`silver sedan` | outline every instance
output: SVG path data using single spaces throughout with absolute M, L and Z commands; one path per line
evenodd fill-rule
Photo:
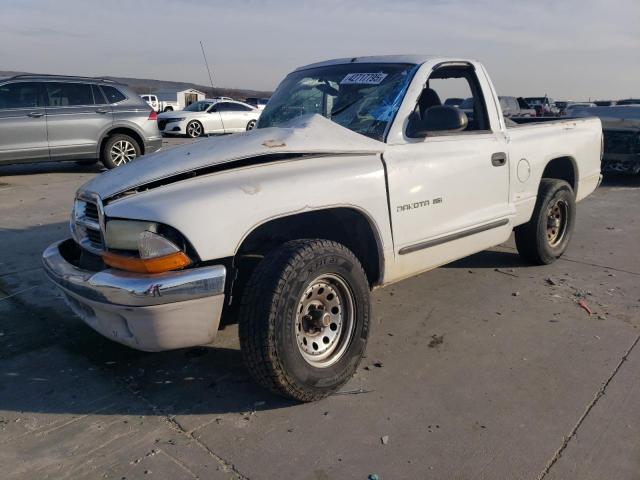
M 158 126 L 161 132 L 166 135 L 186 135 L 193 138 L 209 134 L 235 133 L 250 130 L 254 128 L 260 115 L 261 111 L 245 103 L 231 100 L 210 100 L 206 99 L 192 104 L 181 111 L 166 112 L 158 115 Z

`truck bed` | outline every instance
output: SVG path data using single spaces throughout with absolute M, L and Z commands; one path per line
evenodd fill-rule
M 584 120 L 585 117 L 568 117 L 526 117 L 506 118 L 505 121 L 507 128 L 518 127 L 536 123 L 559 123 L 567 121 L 573 121 Z

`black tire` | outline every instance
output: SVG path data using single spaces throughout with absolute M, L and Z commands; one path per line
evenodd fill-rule
M 169 107 L 164 107 L 166 108 L 162 111 L 165 112 L 170 112 L 174 110 L 172 107 L 168 106 Z
M 257 121 L 256 120 L 252 120 L 249 122 L 248 123 L 246 127 L 246 130 L 249 131 L 254 129 L 257 123 Z
M 108 140 L 104 143 L 101 154 L 101 161 L 106 168 L 111 169 L 115 168 L 133 160 L 141 155 L 141 150 L 140 146 L 136 140 L 130 136 L 125 134 L 115 134 L 108 138 Z M 126 150 L 127 154 L 124 156 L 118 156 L 116 152 Z M 123 148 L 114 148 L 119 145 Z
M 196 138 L 201 136 L 205 133 L 202 125 L 199 121 L 193 120 L 187 123 L 186 130 L 186 135 L 191 138 Z
M 572 187 L 564 180 L 542 178 L 533 214 L 529 222 L 515 228 L 515 240 L 518 251 L 523 258 L 534 264 L 542 265 L 552 263 L 564 253 L 570 241 L 575 225 L 576 210 L 575 197 Z M 563 213 L 554 213 L 556 208 Z
M 315 401 L 330 395 L 351 378 L 364 354 L 370 327 L 371 310 L 367 278 L 360 263 L 353 253 L 344 246 L 334 241 L 311 239 L 302 239 L 288 242 L 269 253 L 256 268 L 246 285 L 239 311 L 239 334 L 242 353 L 249 372 L 258 383 L 280 395 L 304 402 Z M 299 329 L 303 301 L 311 296 L 307 294 L 324 274 L 344 282 L 352 295 L 352 327 L 347 336 L 346 319 L 339 331 L 343 337 L 335 342 L 342 347 L 333 351 L 337 355 L 334 362 L 318 368 L 303 356 L 300 337 L 306 335 Z M 325 329 L 334 330 L 334 323 L 324 323 L 323 329 L 317 338 L 326 341 Z M 344 302 L 339 309 L 347 311 L 348 302 Z M 320 283 L 327 286 L 327 292 L 333 291 L 328 284 Z M 322 287 L 314 292 L 321 294 Z

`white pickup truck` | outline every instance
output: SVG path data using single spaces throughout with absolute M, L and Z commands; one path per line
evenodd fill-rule
M 46 272 L 60 288 L 71 309 L 89 325 L 111 339 L 137 349 L 155 351 L 212 343 L 221 321 L 238 321 L 241 347 L 247 366 L 256 380 L 277 393 L 303 401 L 317 400 L 336 390 L 351 377 L 363 355 L 371 326 L 370 291 L 504 242 L 514 230 L 518 249 L 523 258 L 535 264 L 549 264 L 564 253 L 574 228 L 576 203 L 594 191 L 601 180 L 602 128 L 597 118 L 514 123 L 503 118 L 494 87 L 481 63 L 472 60 L 419 56 L 387 56 L 331 60 L 299 68 L 284 79 L 260 117 L 257 130 L 231 136 L 205 139 L 150 155 L 98 176 L 78 189 L 70 224 L 72 238 L 53 244 L 42 254 Z M 472 121 L 459 108 L 441 105 L 441 99 L 453 84 L 469 89 L 455 96 L 474 98 Z

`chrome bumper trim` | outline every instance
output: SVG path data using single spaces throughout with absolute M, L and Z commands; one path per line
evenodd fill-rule
M 53 282 L 62 288 L 90 300 L 109 304 L 127 306 L 148 306 L 180 302 L 223 294 L 226 274 L 226 268 L 221 265 L 203 267 L 157 274 L 139 274 L 110 269 L 97 272 L 81 269 L 68 262 L 62 255 L 59 248 L 62 243 L 73 240 L 69 239 L 52 244 L 44 252 L 42 258 L 44 269 Z

